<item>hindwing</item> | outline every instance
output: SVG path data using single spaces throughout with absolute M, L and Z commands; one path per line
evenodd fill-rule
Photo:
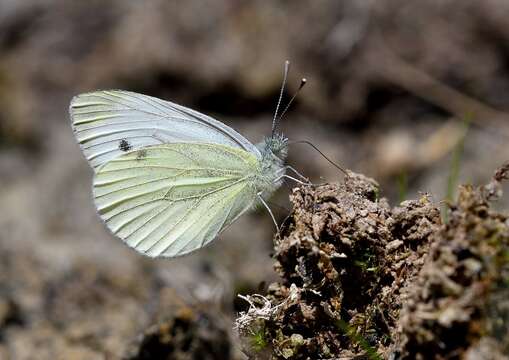
M 256 156 L 244 150 L 226 145 L 199 143 L 173 143 L 147 147 L 142 149 L 129 151 L 109 161 L 96 170 L 93 187 L 95 203 L 101 217 L 109 229 L 131 247 L 142 253 L 154 257 L 158 256 L 171 257 L 183 255 L 204 246 L 214 239 L 221 231 L 243 213 L 251 207 L 256 197 L 254 179 L 259 169 L 259 162 Z

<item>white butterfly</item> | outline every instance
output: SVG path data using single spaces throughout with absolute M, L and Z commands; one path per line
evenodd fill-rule
M 131 247 L 144 254 L 153 257 L 173 257 L 183 255 L 203 247 L 216 238 L 218 234 L 250 208 L 259 200 L 266 206 L 264 199 L 279 187 L 288 167 L 284 165 L 288 143 L 286 137 L 275 133 L 273 123 L 273 134 L 257 145 L 253 144 L 231 128 L 212 118 L 182 106 L 156 98 L 127 91 L 112 90 L 93 92 L 79 95 L 72 99 L 70 110 L 73 130 L 83 152 L 95 172 L 93 183 L 93 194 L 98 213 L 109 229 Z

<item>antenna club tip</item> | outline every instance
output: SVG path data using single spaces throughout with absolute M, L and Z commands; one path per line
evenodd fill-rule
M 306 78 L 302 78 L 300 84 L 299 88 L 298 90 L 302 89 L 307 82 L 307 79 Z
M 285 62 L 286 65 L 289 65 L 290 63 L 289 59 L 288 61 L 287 59 Z

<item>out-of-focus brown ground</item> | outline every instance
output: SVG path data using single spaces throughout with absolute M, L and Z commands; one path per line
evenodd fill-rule
M 437 203 L 445 194 L 452 150 L 463 134 L 463 119 L 471 119 L 461 162 L 460 180 L 485 184 L 494 168 L 509 157 L 507 143 L 509 136 L 509 72 L 507 67 L 509 50 L 509 3 L 503 0 L 379 1 L 293 1 L 284 3 L 217 1 L 104 1 L 71 2 L 60 0 L 0 1 L 0 358 L 17 359 L 39 359 L 89 359 L 118 358 L 136 353 L 139 337 L 160 322 L 172 325 L 183 307 L 192 305 L 192 325 L 211 314 L 219 317 L 210 333 L 220 337 L 230 330 L 236 292 L 255 291 L 259 281 L 274 278 L 270 256 L 273 226 L 268 215 L 262 212 L 243 217 L 211 246 L 195 254 L 171 261 L 152 260 L 139 256 L 108 234 L 95 214 L 90 192 L 92 173 L 75 143 L 66 111 L 72 95 L 95 89 L 120 88 L 162 97 L 213 115 L 257 142 L 269 129 L 284 60 L 291 59 L 290 92 L 304 75 L 309 83 L 281 126 L 291 139 L 309 139 L 342 165 L 378 179 L 385 194 L 396 203 L 399 179 L 408 179 L 408 197 L 416 197 L 418 191 L 429 191 Z M 316 181 L 336 181 L 340 174 L 311 149 L 299 144 L 290 149 L 289 163 Z M 288 192 L 284 187 L 274 202 L 285 204 Z M 234 340 L 231 357 L 240 357 Z M 288 213 L 274 206 L 281 220 Z M 507 207 L 507 196 L 498 206 Z

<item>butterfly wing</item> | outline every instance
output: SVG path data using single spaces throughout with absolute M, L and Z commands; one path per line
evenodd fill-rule
M 253 186 L 253 176 L 258 168 L 258 159 L 252 154 L 244 150 L 226 145 L 197 143 L 177 143 L 157 145 L 124 153 L 106 163 L 96 171 L 94 182 L 94 198 L 99 214 L 110 230 L 130 246 L 140 252 L 153 257 L 161 256 L 172 257 L 183 255 L 204 246 L 215 238 L 219 232 L 252 206 L 257 194 Z
M 73 98 L 70 107 L 70 113 L 74 132 L 87 159 L 95 170 L 110 160 L 115 158 L 124 152 L 158 144 L 180 142 L 198 142 L 222 144 L 247 151 L 260 157 L 259 150 L 245 138 L 231 128 L 208 116 L 179 105 L 153 97 L 126 91 L 116 90 L 98 91 L 79 95 Z

